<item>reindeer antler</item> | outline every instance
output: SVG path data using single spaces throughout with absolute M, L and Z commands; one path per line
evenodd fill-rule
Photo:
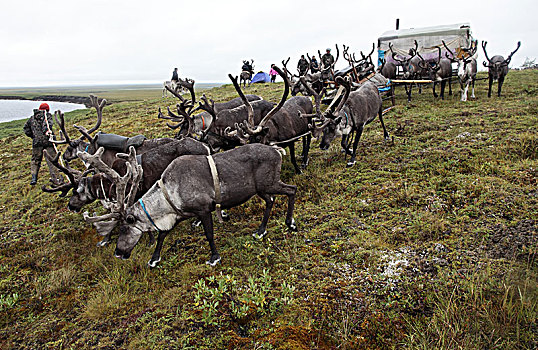
M 94 95 L 90 95 L 90 105 L 96 109 L 97 115 L 97 121 L 95 125 L 89 130 L 81 126 L 74 125 L 75 128 L 79 130 L 82 134 L 81 138 L 80 136 L 81 141 L 84 137 L 87 138 L 90 143 L 94 143 L 95 139 L 90 135 L 94 132 L 100 127 L 102 120 L 102 109 L 106 106 L 107 100 L 102 98 L 99 103 L 99 99 Z
M 69 144 L 71 140 L 70 140 L 65 128 L 64 114 L 59 110 L 56 110 L 54 114 L 54 118 L 55 122 L 59 125 L 60 130 L 60 134 L 61 134 L 63 139 L 61 140 L 54 140 L 53 135 L 50 135 L 49 141 L 52 143 L 61 144 Z
M 491 61 L 488 56 L 487 53 L 486 49 L 487 41 L 482 41 L 482 43 L 481 44 L 486 58 L 488 62 L 488 64 L 486 64 L 485 60 L 483 63 L 485 67 L 489 67 Z
M 101 235 L 106 235 L 110 233 L 120 219 L 124 216 L 126 208 L 133 204 L 139 185 L 142 180 L 143 170 L 141 165 L 137 164 L 135 147 L 131 146 L 129 149 L 129 154 L 118 154 L 118 156 L 127 160 L 126 164 L 127 170 L 125 176 L 120 176 L 117 172 L 102 161 L 101 157 L 104 151 L 104 147 L 100 147 L 94 155 L 84 152 L 78 152 L 77 155 L 84 161 L 90 164 L 96 169 L 109 177 L 116 187 L 116 202 L 109 205 L 111 212 L 107 214 L 99 216 L 89 216 L 86 211 L 83 215 L 85 221 L 94 224 Z M 127 184 L 132 186 L 127 194 Z
M 504 62 L 507 64 L 509 64 L 513 55 L 518 51 L 521 45 L 521 43 L 522 42 L 518 41 L 516 49 L 510 53 L 508 57 Z
M 208 100 L 204 93 L 199 103 L 199 109 L 201 109 L 208 112 L 209 113 L 215 118 L 217 113 L 216 114 L 215 107 L 214 109 L 215 104 L 214 100 L 210 99 Z
M 254 112 L 252 106 L 242 91 L 237 81 L 238 78 L 233 76 L 229 73 L 228 76 L 232 82 L 237 92 L 245 105 L 247 109 L 248 116 L 247 120 L 250 125 L 254 125 Z M 277 66 L 273 67 L 274 68 Z
M 69 181 L 68 183 L 60 184 L 55 184 L 50 188 L 45 187 L 47 186 L 42 186 L 42 190 L 49 193 L 56 192 L 61 192 L 60 197 L 65 197 L 71 188 L 76 189 L 81 178 L 85 176 L 89 173 L 95 171 L 92 169 L 88 169 L 83 173 L 70 167 L 68 164 L 64 166 L 59 163 L 59 160 L 61 153 L 57 152 L 53 158 L 45 149 L 44 151 L 44 155 L 51 163 L 68 177 Z

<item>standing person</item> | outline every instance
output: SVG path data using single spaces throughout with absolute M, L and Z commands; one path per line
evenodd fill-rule
M 23 129 L 26 135 L 32 138 L 31 176 L 33 176 L 29 185 L 36 185 L 39 171 L 43 155 L 43 151 L 46 150 L 49 155 L 55 156 L 56 152 L 53 144 L 49 141 L 49 137 L 53 135 L 52 129 L 53 123 L 52 115 L 49 112 L 50 109 L 48 103 L 42 103 L 39 107 L 39 109 L 34 109 L 34 113 L 25 124 Z M 62 181 L 57 172 L 55 167 L 46 159 L 48 165 L 51 178 L 51 181 L 56 184 L 61 183 Z
M 334 56 L 330 53 L 332 49 L 328 48 L 327 48 L 325 54 L 321 57 L 321 61 L 322 79 L 325 80 L 331 79 L 333 78 L 333 74 L 332 65 L 333 65 L 335 61 Z
M 272 64 L 271 63 L 271 68 L 269 74 L 271 78 L 271 82 L 274 83 L 275 83 L 275 80 L 278 73 L 274 70 L 274 66 L 276 65 Z
M 301 57 L 299 61 L 298 62 L 297 67 L 299 71 L 299 75 L 302 76 L 306 74 L 308 70 L 309 66 L 309 64 L 307 60 L 305 59 L 304 55 L 301 55 Z
M 171 80 L 172 82 L 176 82 L 176 84 L 179 80 L 178 73 L 178 68 L 174 68 L 174 69 Z
M 310 67 L 311 73 L 317 73 L 315 72 L 319 71 L 319 65 L 317 60 L 315 56 L 316 55 L 312 55 L 312 61 L 311 59 Z

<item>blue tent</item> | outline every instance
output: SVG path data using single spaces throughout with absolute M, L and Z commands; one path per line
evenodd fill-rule
M 270 77 L 267 73 L 260 71 L 253 77 L 250 83 L 252 84 L 255 83 L 269 83 L 270 81 Z

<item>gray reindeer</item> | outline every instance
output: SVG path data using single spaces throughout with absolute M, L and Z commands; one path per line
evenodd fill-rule
M 484 61 L 483 65 L 488 68 L 489 87 L 488 88 L 488 97 L 492 97 L 491 96 L 492 85 L 494 81 L 498 81 L 498 90 L 497 94 L 500 98 L 503 83 L 506 76 L 508 72 L 508 66 L 510 62 L 513 55 L 517 52 L 521 45 L 521 41 L 518 41 L 516 49 L 512 52 L 510 54 L 507 59 L 500 55 L 496 55 L 489 59 L 486 50 L 487 41 L 482 41 L 482 47 L 486 58 L 488 62 Z

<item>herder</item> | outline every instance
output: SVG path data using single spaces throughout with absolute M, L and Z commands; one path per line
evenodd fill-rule
M 53 122 L 52 116 L 49 112 L 50 109 L 48 103 L 42 103 L 39 107 L 39 109 L 34 109 L 34 113 L 25 124 L 23 129 L 24 129 L 25 134 L 33 139 L 32 146 L 31 169 L 31 175 L 32 177 L 30 185 L 36 185 L 44 149 L 51 156 L 55 156 L 56 152 L 53 144 L 49 141 L 49 137 L 53 134 L 52 130 Z M 46 158 L 51 178 L 51 181 L 56 184 L 60 183 L 62 181 L 55 168 Z

